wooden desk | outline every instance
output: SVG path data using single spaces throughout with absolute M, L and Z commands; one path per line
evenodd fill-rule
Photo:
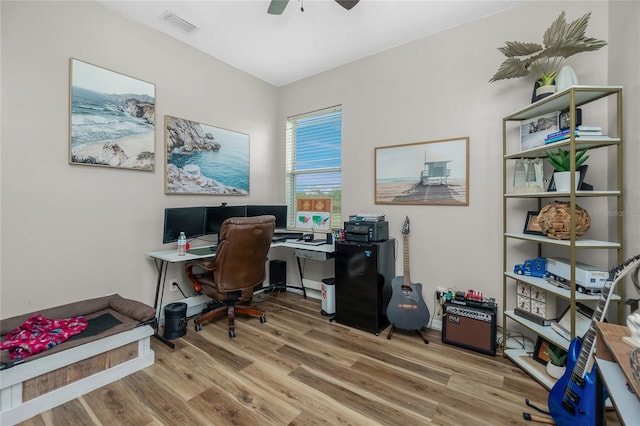
M 602 383 L 607 389 L 611 400 L 621 421 L 626 425 L 636 425 L 640 418 L 640 383 L 633 377 L 629 362 L 629 357 L 632 347 L 622 341 L 622 337 L 631 335 L 628 328 L 621 325 L 597 322 L 596 352 L 597 376 L 596 390 L 602 389 L 598 382 Z M 599 425 L 604 424 L 601 400 L 603 396 L 602 392 L 598 392 L 597 406 L 596 420 Z M 627 386 L 627 381 L 635 393 L 630 392 Z
M 156 291 L 154 305 L 156 312 L 156 332 L 154 336 L 169 346 L 173 348 L 174 344 L 161 336 L 157 332 L 161 314 L 163 298 L 166 284 L 167 269 L 169 264 L 185 262 L 193 260 L 215 257 L 216 251 L 213 250 L 209 253 L 198 255 L 189 253 L 179 256 L 176 249 L 149 252 L 145 254 L 153 259 L 157 268 Z M 280 247 L 285 247 L 289 249 L 293 249 L 297 260 L 301 283 L 301 287 L 285 285 L 288 287 L 297 288 L 302 290 L 306 299 L 306 290 L 304 286 L 302 267 L 300 263 L 300 258 L 308 258 L 318 260 L 327 260 L 333 258 L 335 254 L 335 248 L 333 244 L 313 245 L 305 244 L 304 242 L 286 241 L 271 244 L 271 248 Z
M 335 257 L 335 248 L 334 244 L 311 244 L 303 242 L 287 240 L 288 241 L 275 242 L 271 244 L 271 248 L 286 247 L 284 248 L 293 249 L 297 264 L 300 282 L 300 286 L 286 284 L 263 287 L 260 291 L 276 290 L 280 288 L 292 288 L 302 290 L 304 298 L 307 298 L 306 288 L 304 284 L 304 276 L 301 261 L 300 259 L 308 259 L 320 261 L 326 261 Z

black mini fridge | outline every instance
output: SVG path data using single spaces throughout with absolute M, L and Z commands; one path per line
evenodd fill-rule
M 336 305 L 335 322 L 373 333 L 377 335 L 389 324 L 386 313 L 387 306 L 391 297 L 391 281 L 395 275 L 395 239 L 379 242 L 352 242 L 346 241 L 336 242 L 335 269 L 335 301 Z

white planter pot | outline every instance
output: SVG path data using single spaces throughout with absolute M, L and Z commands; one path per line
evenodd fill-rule
M 541 86 L 536 89 L 536 96 L 540 96 L 546 94 L 552 94 L 556 92 L 556 86 L 554 85 L 547 85 L 545 86 Z
M 554 172 L 554 181 L 557 192 L 570 192 L 571 182 L 571 172 Z M 575 175 L 575 182 L 576 190 L 578 185 L 580 176 L 580 172 L 576 170 Z
M 564 65 L 560 70 L 555 80 L 556 84 L 556 90 L 559 92 L 564 90 L 574 85 L 578 85 L 578 80 L 576 75 L 573 69 L 570 65 Z
M 556 379 L 560 379 L 562 377 L 566 370 L 566 366 L 557 366 L 551 363 L 551 362 L 547 362 L 547 373 L 552 377 Z

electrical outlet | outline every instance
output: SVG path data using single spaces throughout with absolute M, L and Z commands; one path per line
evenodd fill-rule
M 178 291 L 179 287 L 178 280 L 174 278 L 169 281 L 170 283 L 170 292 L 174 292 Z
M 439 300 L 445 295 L 447 291 L 446 290 L 444 287 L 437 287 L 436 290 L 436 298 Z

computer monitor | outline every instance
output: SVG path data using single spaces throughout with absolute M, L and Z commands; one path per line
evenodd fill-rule
M 205 206 L 200 207 L 191 207 L 165 208 L 164 217 L 163 240 L 163 244 L 174 242 L 178 239 L 180 232 L 184 232 L 188 239 L 198 237 L 205 234 Z
M 267 215 L 271 215 L 275 216 L 276 220 L 276 229 L 287 229 L 287 205 L 247 205 L 246 208 L 247 208 L 246 215 L 247 217 L 254 216 Z
M 246 206 L 218 206 L 216 207 L 206 207 L 205 232 L 206 235 L 219 234 L 222 223 L 228 218 L 235 217 L 246 217 Z

